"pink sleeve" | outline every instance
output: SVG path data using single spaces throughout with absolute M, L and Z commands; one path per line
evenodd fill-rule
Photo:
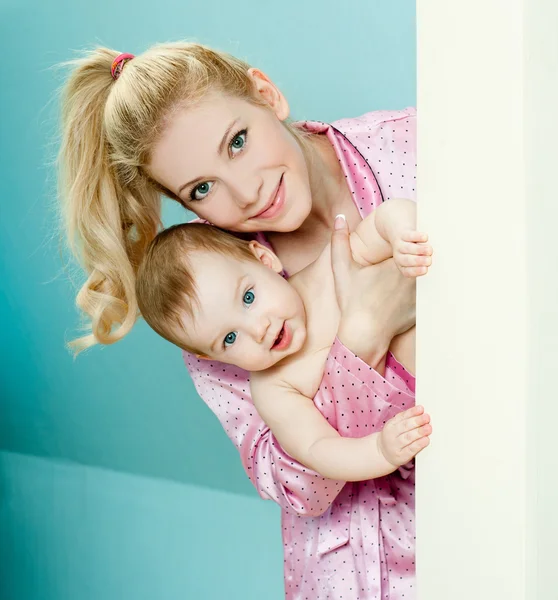
M 333 344 L 328 357 L 323 378 L 318 395 L 315 399 L 317 406 L 328 421 L 334 427 L 345 437 L 360 437 L 381 429 L 387 420 L 397 413 L 414 405 L 415 399 L 415 378 L 389 352 L 386 359 L 385 377 L 381 375 L 336 339 Z
M 315 399 L 317 407 L 331 425 L 344 437 L 361 437 L 382 430 L 386 422 L 398 413 L 415 405 L 415 379 L 389 352 L 386 359 L 385 377 L 378 373 L 336 339 L 330 351 L 319 392 Z M 404 479 L 410 476 L 414 469 L 414 461 L 398 469 Z
M 303 515 L 316 516 L 324 513 L 344 486 L 344 482 L 335 481 L 324 478 L 294 460 L 282 450 L 272 433 L 259 416 L 251 401 L 248 373 L 233 366 L 198 359 L 185 351 L 184 359 L 199 395 L 219 419 L 227 434 L 237 448 L 246 472 L 262 498 L 274 500 L 284 509 Z M 325 375 L 314 401 L 324 416 L 344 437 L 358 437 L 380 430 L 387 419 L 403 408 L 414 404 L 414 379 L 389 355 L 385 379 L 336 340 L 328 358 Z

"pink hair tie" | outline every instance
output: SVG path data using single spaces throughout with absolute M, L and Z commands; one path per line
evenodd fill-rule
M 115 58 L 111 66 L 111 76 L 116 81 L 121 74 L 125 64 L 130 60 L 134 58 L 133 54 L 126 53 L 122 53 Z

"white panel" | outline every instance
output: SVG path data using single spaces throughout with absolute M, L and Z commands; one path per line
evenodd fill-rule
M 529 383 L 527 433 L 528 437 L 527 523 L 528 533 L 527 557 L 528 591 L 526 598 L 530 600 L 558 600 L 558 588 L 556 571 L 558 528 L 558 453 L 556 448 L 558 415 L 558 397 L 554 380 L 558 364 L 558 87 L 558 3 L 554 0 L 526 0 L 524 4 L 525 34 L 524 68 L 525 72 L 525 126 L 527 247 L 529 320 Z
M 430 275 L 419 283 L 417 370 L 418 400 L 432 413 L 434 430 L 431 448 L 419 459 L 417 499 L 418 545 L 417 556 L 419 600 L 535 600 L 525 595 L 526 465 L 525 423 L 527 399 L 528 331 L 526 254 L 523 89 L 523 8 L 520 0 L 476 0 L 465 2 L 438 0 L 417 1 L 418 39 L 419 176 L 418 181 L 420 227 L 430 233 L 436 259 Z

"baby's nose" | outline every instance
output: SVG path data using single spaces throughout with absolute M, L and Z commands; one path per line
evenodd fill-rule
M 269 329 L 270 323 L 269 319 L 266 317 L 262 317 L 257 319 L 255 323 L 254 332 L 255 338 L 258 343 L 262 343 L 265 339 L 267 333 Z

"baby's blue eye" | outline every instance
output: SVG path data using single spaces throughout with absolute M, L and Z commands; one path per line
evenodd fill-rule
M 244 130 L 233 136 L 235 137 L 231 140 L 230 147 L 232 154 L 237 154 L 241 150 L 242 150 L 245 145 L 246 141 L 246 134 L 247 136 L 246 130 Z
M 208 195 L 214 183 L 210 182 L 202 182 L 193 189 L 190 195 L 192 200 L 202 200 Z
M 245 304 L 249 305 L 253 303 L 255 299 L 255 295 L 253 291 L 254 290 L 249 290 L 244 294 L 243 301 Z
M 236 332 L 231 332 L 226 335 L 224 339 L 224 343 L 225 347 L 232 345 L 236 340 L 237 336 Z

